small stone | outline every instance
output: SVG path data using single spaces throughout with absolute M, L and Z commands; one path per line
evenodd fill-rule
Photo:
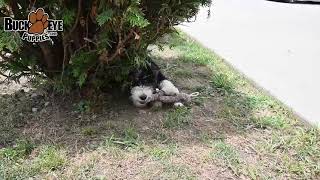
M 31 96 L 31 98 L 34 98 L 38 96 L 36 93 L 32 93 Z
M 4 56 L 5 57 L 9 58 L 13 56 L 11 53 L 5 53 Z
M 32 112 L 37 112 L 38 110 L 38 108 L 32 108 Z
M 144 110 L 139 110 L 139 114 L 145 114 L 148 113 Z
M 27 93 L 31 91 L 31 89 L 30 88 L 26 88 L 25 90 L 24 88 L 25 93 Z
M 44 106 L 47 107 L 50 103 L 51 102 L 45 102 Z
M 114 115 L 114 117 L 119 117 L 119 113 L 115 112 Z
M 41 114 L 45 114 L 47 111 L 45 108 L 43 109 L 41 109 L 39 113 Z
M 161 103 L 163 102 L 158 101 L 156 102 L 154 102 L 153 107 L 156 108 L 161 108 L 163 104 Z

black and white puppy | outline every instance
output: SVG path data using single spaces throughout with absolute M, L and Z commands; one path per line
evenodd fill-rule
M 145 107 L 151 104 L 150 100 L 152 95 L 152 94 L 156 93 L 156 89 L 162 90 L 165 94 L 166 95 L 175 95 L 179 93 L 179 91 L 177 87 L 170 81 L 166 78 L 160 70 L 159 66 L 152 61 L 151 58 L 147 58 L 146 66 L 139 68 L 136 69 L 129 74 L 130 80 L 131 80 L 133 85 L 131 89 L 131 94 L 130 98 L 134 105 L 135 106 L 141 108 Z M 182 105 L 178 103 L 174 105 L 176 106 L 180 106 Z

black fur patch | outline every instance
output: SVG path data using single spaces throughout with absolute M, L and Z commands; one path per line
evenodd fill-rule
M 136 69 L 131 72 L 130 71 L 129 77 L 131 81 L 133 86 L 151 86 L 155 88 L 158 88 L 160 82 L 167 79 L 162 73 L 159 66 L 154 62 L 152 60 L 149 56 L 146 63 L 146 66 L 141 67 Z

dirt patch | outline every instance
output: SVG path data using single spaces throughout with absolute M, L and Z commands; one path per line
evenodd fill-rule
M 29 82 L 28 84 L 28 79 L 26 78 L 21 78 L 19 83 L 11 81 L 6 81 L 5 82 L 6 78 L 0 75 L 0 95 L 8 95 L 13 94 L 18 91 L 20 91 L 22 90 L 27 92 L 31 90 L 32 88 L 30 84 Z
M 262 99 L 258 96 L 250 97 L 232 86 L 224 89 L 226 79 L 221 78 L 219 83 L 212 83 L 215 73 L 212 68 L 189 61 L 178 51 L 167 48 L 160 52 L 154 47 L 150 47 L 153 51 L 152 56 L 161 67 L 166 75 L 171 79 L 182 92 L 190 93 L 199 92 L 199 96 L 193 99 L 190 105 L 182 109 L 175 109 L 170 107 L 143 109 L 137 109 L 130 104 L 128 97 L 122 94 L 102 94 L 96 101 L 92 102 L 80 98 L 78 94 L 66 96 L 57 95 L 41 89 L 32 89 L 26 80 L 20 85 L 14 83 L 0 84 L 0 119 L 2 123 L 0 127 L 0 148 L 13 151 L 12 148 L 17 147 L 18 141 L 22 139 L 27 140 L 37 147 L 50 146 L 59 147 L 65 151 L 67 155 L 66 163 L 60 168 L 38 173 L 36 179 L 53 179 L 57 178 L 66 179 L 214 179 L 263 179 L 273 178 L 286 179 L 292 177 L 302 177 L 296 164 L 291 172 L 281 160 L 285 148 L 293 150 L 285 146 L 281 137 L 273 137 L 274 133 L 280 133 L 274 119 L 269 120 L 260 126 L 254 123 L 255 118 L 274 115 L 276 111 L 274 110 L 275 104 Z M 19 161 L 26 162 L 39 156 L 36 147 L 31 154 L 23 156 Z M 310 142 L 317 142 L 304 131 L 296 135 L 296 139 L 306 139 Z M 7 171 L 1 169 L 12 164 L 0 160 L 3 165 L 0 169 L 0 173 Z M 305 149 L 301 148 L 301 152 L 318 152 L 311 148 Z M 262 110 L 257 110 L 256 106 L 263 106 Z M 270 147 L 263 147 L 268 142 Z M 277 167 L 280 163 L 282 169 Z

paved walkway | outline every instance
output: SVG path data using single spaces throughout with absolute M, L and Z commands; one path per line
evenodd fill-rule
M 262 0 L 213 0 L 212 14 L 210 19 L 206 19 L 207 10 L 202 10 L 198 17 L 196 22 L 186 24 L 180 27 L 186 32 L 206 46 L 225 58 L 233 66 L 290 107 L 298 114 L 307 121 L 320 125 L 320 5 L 290 4 L 273 2 Z

